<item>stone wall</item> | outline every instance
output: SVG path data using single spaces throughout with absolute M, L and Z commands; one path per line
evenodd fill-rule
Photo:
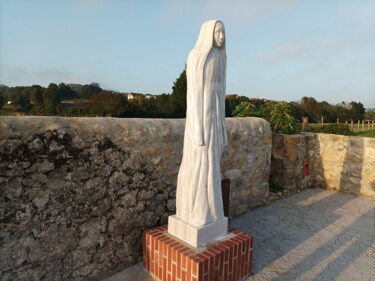
M 295 193 L 307 187 L 317 187 L 340 191 L 364 196 L 375 197 L 375 138 L 351 137 L 326 134 L 315 134 L 308 133 L 301 135 L 273 135 L 271 169 L 270 178 L 272 183 L 279 184 L 282 190 L 275 193 L 270 192 L 269 203 L 278 199 Z
M 270 179 L 271 185 L 276 186 L 276 190 L 270 189 L 275 192 L 270 192 L 269 203 L 273 202 L 278 199 L 294 194 L 308 187 L 312 187 L 313 181 L 310 168 L 314 163 L 314 135 L 279 135 L 273 135 Z
M 138 261 L 141 257 L 142 230 L 166 223 L 168 215 L 175 213 L 175 189 L 178 170 L 181 160 L 184 120 L 151 119 L 77 118 L 43 117 L 0 117 L 0 244 L 0 280 L 98 280 Z M 221 161 L 223 177 L 231 178 L 230 217 L 237 216 L 249 209 L 263 204 L 267 201 L 272 138 L 269 123 L 259 118 L 226 119 L 229 144 Z
M 352 137 L 324 134 L 317 134 L 315 137 L 315 147 L 314 186 L 360 195 L 367 196 L 375 198 L 375 138 L 356 137 Z

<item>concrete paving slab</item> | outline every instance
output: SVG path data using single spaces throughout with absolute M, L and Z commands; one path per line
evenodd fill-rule
M 257 209 L 232 220 L 229 225 L 246 232 L 251 233 L 254 237 L 254 252 L 253 265 L 254 275 L 248 278 L 247 281 L 256 281 L 271 280 L 275 281 L 290 280 L 359 280 L 375 280 L 375 199 L 320 189 L 307 189 L 299 193 L 276 202 L 270 206 Z M 140 263 L 104 280 L 108 281 L 148 281 L 153 280 L 142 268 L 142 264 Z

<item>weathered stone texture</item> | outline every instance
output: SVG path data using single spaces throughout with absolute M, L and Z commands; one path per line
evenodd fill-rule
M 362 195 L 371 197 L 375 197 L 375 138 L 353 137 L 341 136 L 325 134 L 316 134 L 315 139 L 315 160 L 317 164 L 314 171 L 314 185 L 319 187 L 346 192 L 358 195 Z
M 318 187 L 372 197 L 375 197 L 375 138 L 351 137 L 326 134 L 312 134 L 306 133 L 302 135 L 273 135 L 273 141 L 270 180 L 279 184 L 285 189 L 277 194 L 270 192 L 269 201 L 272 202 L 279 198 L 293 194 L 307 187 Z M 304 174 L 304 166 L 307 162 L 309 174 Z
M 143 230 L 166 223 L 169 215 L 175 213 L 175 189 L 178 170 L 181 160 L 184 120 L 84 118 L 34 117 L 0 117 L 0 233 L 0 280 L 96 280 L 138 261 L 141 257 L 141 238 Z M 222 174 L 231 179 L 231 195 L 230 216 L 235 216 L 264 203 L 268 194 L 268 181 L 272 139 L 269 125 L 266 121 L 256 118 L 227 119 L 229 145 L 222 158 Z
M 282 198 L 298 192 L 308 187 L 312 187 L 311 167 L 314 165 L 314 147 L 312 144 L 314 138 L 312 134 L 294 135 L 283 135 L 273 135 L 272 146 L 272 153 L 271 164 L 270 181 L 284 189 L 276 193 L 270 192 L 269 202 L 273 202 L 280 198 Z M 307 165 L 307 173 L 304 173 L 304 164 Z

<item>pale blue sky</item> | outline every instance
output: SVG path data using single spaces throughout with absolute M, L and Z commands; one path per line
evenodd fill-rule
M 172 85 L 183 69 L 189 52 L 195 44 L 201 24 L 207 19 L 222 19 L 226 27 L 228 67 L 227 76 L 227 93 L 278 100 L 297 101 L 304 96 L 311 96 L 320 101 L 324 100 L 331 103 L 359 101 L 367 107 L 375 108 L 375 0 L 318 0 L 232 1 L 216 0 L 207 1 L 109 0 L 35 0 L 31 1 L 9 0 L 0 0 L 0 83 L 10 86 L 39 84 L 46 87 L 50 82 L 83 83 L 97 82 L 104 88 L 124 92 L 138 92 L 158 94 L 171 92 Z

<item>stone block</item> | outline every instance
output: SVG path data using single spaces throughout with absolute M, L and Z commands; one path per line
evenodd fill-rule
M 174 215 L 169 217 L 168 231 L 170 234 L 195 247 L 201 246 L 224 237 L 227 235 L 228 221 L 226 217 L 224 219 L 199 227 L 194 226 L 186 223 L 180 220 Z

